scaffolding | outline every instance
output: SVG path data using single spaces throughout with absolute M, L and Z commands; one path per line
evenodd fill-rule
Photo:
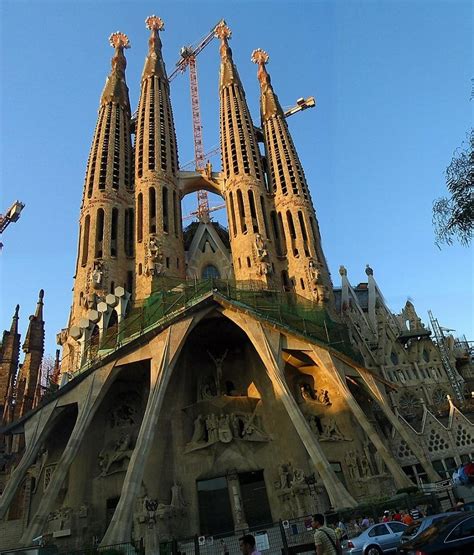
M 446 343 L 446 339 L 443 330 L 438 321 L 434 316 L 431 310 L 428 311 L 433 332 L 435 336 L 437 345 L 440 352 L 442 364 L 446 372 L 456 398 L 460 402 L 464 402 L 463 381 L 456 369 L 451 362 Z

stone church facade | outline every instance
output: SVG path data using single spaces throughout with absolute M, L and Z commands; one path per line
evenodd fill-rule
M 72 307 L 67 326 L 57 335 L 63 357 L 57 357 L 46 389 L 42 381 L 41 362 L 44 348 L 43 291 L 24 342 L 25 359 L 19 370 L 18 306 L 10 329 L 3 334 L 0 380 L 3 421 L 0 514 L 0 548 L 26 546 L 41 535 L 64 550 L 93 544 L 111 545 L 147 537 L 150 542 L 185 536 L 231 532 L 320 511 L 353 507 L 365 500 L 425 482 L 437 482 L 474 455 L 472 412 L 473 367 L 468 345 L 448 337 L 437 343 L 409 301 L 398 315 L 388 309 L 370 267 L 366 268 L 367 282 L 352 286 L 342 265 L 339 286 L 333 285 L 323 251 L 318 223 L 304 172 L 266 66 L 269 57 L 262 49 L 253 52 L 260 89 L 261 127 L 254 126 L 229 43 L 230 29 L 223 23 L 216 28 L 220 51 L 219 99 L 222 170 L 180 171 L 168 79 L 161 53 L 162 19 L 151 15 L 146 21 L 150 34 L 137 112 L 132 115 L 125 78 L 127 38 L 122 32 L 111 35 L 112 67 L 103 92 L 89 158 L 80 216 L 79 243 Z M 202 188 L 221 195 L 227 205 L 228 229 L 206 218 L 182 229 L 181 198 Z

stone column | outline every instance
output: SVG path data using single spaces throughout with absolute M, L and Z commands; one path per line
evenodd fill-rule
M 49 432 L 54 421 L 52 415 L 57 404 L 57 400 L 48 404 L 25 423 L 25 451 L 19 463 L 12 472 L 9 480 L 0 498 L 0 520 L 3 519 L 14 497 L 16 492 L 28 469 L 33 463 L 37 455 L 43 440 Z
M 227 474 L 227 478 L 229 494 L 234 521 L 234 528 L 236 532 L 244 530 L 248 528 L 248 524 L 247 524 L 243 505 L 240 486 L 237 471 L 233 470 Z
M 134 450 L 131 457 L 123 484 L 120 499 L 108 528 L 102 540 L 101 545 L 112 545 L 129 542 L 131 538 L 134 502 L 140 491 L 145 465 L 152 447 L 156 431 L 158 419 L 160 413 L 168 383 L 186 335 L 193 321 L 193 316 L 170 326 L 150 342 L 150 350 L 152 354 L 150 377 L 150 391 L 144 415 Z
M 321 369 L 327 370 L 326 375 L 330 377 L 336 387 L 338 388 L 355 417 L 357 421 L 364 430 L 369 439 L 377 450 L 394 479 L 396 486 L 400 489 L 414 485 L 406 475 L 399 464 L 391 454 L 376 430 L 370 422 L 351 392 L 346 382 L 344 373 L 339 371 L 338 366 L 338 360 L 325 350 L 312 344 L 308 344 L 311 349 L 310 356 Z
M 365 369 L 355 364 L 351 364 L 349 360 L 340 360 L 355 369 L 363 379 L 368 389 L 374 400 L 378 403 L 384 414 L 391 424 L 407 444 L 426 472 L 429 479 L 432 482 L 440 481 L 441 478 L 434 468 L 420 445 L 414 439 L 410 433 L 392 410 L 386 398 L 380 390 L 378 385 L 375 381 L 374 377 Z
M 245 319 L 242 315 L 230 310 L 224 310 L 224 314 L 238 325 L 248 336 L 261 358 L 274 389 L 276 397 L 281 400 L 301 440 L 307 451 L 315 468 L 321 477 L 333 507 L 337 509 L 348 507 L 355 507 L 357 503 L 335 474 L 321 446 L 310 429 L 309 425 L 294 398 L 286 382 L 283 371 L 283 362 L 281 357 L 280 338 L 279 332 L 267 330 L 258 321 Z
M 41 500 L 38 508 L 28 527 L 24 532 L 20 541 L 23 546 L 31 545 L 32 539 L 42 534 L 47 520 L 48 514 L 52 511 L 71 464 L 77 454 L 91 422 L 112 382 L 112 372 L 115 365 L 114 361 L 95 371 L 88 379 L 89 384 L 84 400 L 80 402 L 77 419 L 67 444 L 53 474 L 50 482 Z

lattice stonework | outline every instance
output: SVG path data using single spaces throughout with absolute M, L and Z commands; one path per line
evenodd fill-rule
M 44 476 L 44 490 L 46 490 L 50 482 L 56 466 L 54 463 L 53 465 L 49 465 L 45 467 Z
M 405 440 L 402 440 L 399 445 L 398 452 L 398 457 L 401 458 L 405 458 L 412 457 L 413 453 L 408 445 Z
M 471 435 L 465 428 L 461 427 L 460 426 L 457 430 L 456 437 L 456 445 L 460 448 L 469 446 L 473 444 L 473 439 Z
M 428 444 L 428 450 L 431 452 L 436 452 L 444 450 L 448 448 L 449 446 L 445 439 L 435 430 L 433 428 L 430 433 Z

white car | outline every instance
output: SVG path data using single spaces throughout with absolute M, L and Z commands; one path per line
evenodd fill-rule
M 386 523 L 380 523 L 373 525 L 368 528 L 358 536 L 342 542 L 343 555 L 381 555 L 387 553 L 395 553 L 400 542 L 400 538 L 407 527 L 408 526 L 400 522 L 395 521 L 391 521 Z

